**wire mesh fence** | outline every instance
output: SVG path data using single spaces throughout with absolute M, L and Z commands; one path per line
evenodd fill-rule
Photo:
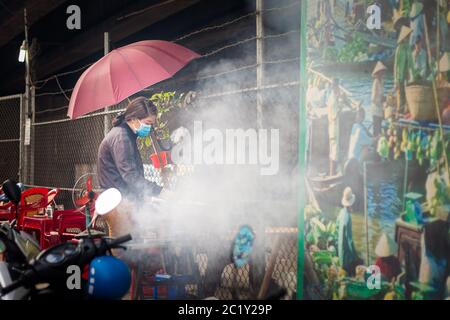
M 21 116 L 22 100 L 21 95 L 14 95 L 16 96 L 0 97 L 0 177 L 0 181 L 10 178 L 13 179 L 18 180 L 20 167 L 21 147 L 20 141 L 21 135 Z
M 134 263 L 134 269 L 139 275 L 135 280 L 133 298 L 142 300 L 175 298 L 182 299 L 203 299 L 213 297 L 223 300 L 235 299 L 244 300 L 269 297 L 283 292 L 282 299 L 295 299 L 297 270 L 297 245 L 295 228 L 269 228 L 264 231 L 264 236 L 258 235 L 259 239 L 264 239 L 262 268 L 260 273 L 255 274 L 256 264 L 260 263 L 254 253 L 245 265 L 237 267 L 232 260 L 232 246 L 234 235 L 232 231 L 215 239 L 216 244 L 212 247 L 207 245 L 203 241 L 187 242 L 183 244 L 178 242 L 150 249 L 139 250 L 140 263 Z M 167 274 L 179 279 L 173 283 L 155 280 L 155 274 Z

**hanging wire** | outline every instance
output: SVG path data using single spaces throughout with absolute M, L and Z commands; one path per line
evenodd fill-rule
M 222 76 L 233 73 L 250 69 L 255 68 L 259 65 L 255 63 L 255 64 L 246 65 L 244 66 L 238 67 L 234 69 L 212 74 L 208 75 L 202 76 L 186 79 L 175 81 L 172 82 L 173 85 L 177 85 L 192 82 L 205 80 Z M 265 65 L 269 65 L 287 63 L 299 61 L 299 57 L 295 57 L 293 58 L 274 60 L 264 61 L 260 64 Z M 36 96 L 55 95 L 60 95 L 62 91 L 57 91 L 55 92 L 47 92 L 36 94 Z M 47 112 L 51 110 L 57 111 L 65 107 L 61 107 L 55 109 L 48 109 L 36 112 L 36 114 L 39 114 Z M 154 88 L 152 89 L 143 89 L 142 92 L 150 92 L 155 90 Z M 231 47 L 230 45 L 220 48 L 221 51 Z M 73 90 L 73 88 L 64 90 L 65 92 L 69 92 Z M 236 43 L 232 45 L 236 47 Z M 220 49 L 214 50 L 216 51 Z
M 252 17 L 256 15 L 256 12 L 251 12 L 251 13 L 241 16 L 233 20 L 226 22 L 222 24 L 208 27 L 198 30 L 180 37 L 172 41 L 177 42 L 178 42 L 185 39 L 197 34 L 203 33 L 204 32 L 222 28 L 232 24 L 236 23 L 249 17 Z
M 63 94 L 65 98 L 69 101 L 70 101 L 70 98 L 66 95 L 65 91 L 62 87 L 59 81 L 58 77 L 55 76 L 55 79 L 58 86 L 60 90 Z
M 209 31 L 223 28 L 236 23 L 249 17 L 255 16 L 257 12 L 252 12 L 221 24 L 207 27 L 200 29 L 185 35 L 179 37 L 172 41 L 177 42 L 183 40 L 198 34 Z M 94 63 L 89 63 L 79 68 L 66 72 L 56 74 L 44 79 L 33 82 L 33 85 L 37 91 L 42 88 L 51 80 L 64 76 L 80 72 L 89 67 Z M 295 1 L 285 6 L 269 8 L 261 11 L 268 13 L 280 11 L 289 9 L 300 4 L 300 1 Z M 298 30 L 293 30 L 284 34 L 276 35 L 271 35 L 264 37 L 265 39 L 272 38 L 289 34 L 296 32 L 298 33 Z M 235 43 L 237 44 L 227 46 L 216 52 L 219 52 L 228 48 L 241 44 L 242 43 Z M 255 37 L 243 40 L 243 43 L 253 40 L 258 39 Z M 205 53 L 205 56 L 210 56 L 215 52 Z M 70 91 L 69 89 L 64 92 Z M 142 13 L 138 12 L 134 14 Z
M 39 87 L 36 87 L 36 89 L 40 89 L 41 88 L 49 81 L 56 78 L 57 77 L 68 75 L 79 72 L 91 66 L 94 63 L 89 63 L 77 69 L 70 71 L 53 75 L 45 79 L 37 81 L 33 83 L 34 85 L 38 84 L 43 83 L 43 85 Z

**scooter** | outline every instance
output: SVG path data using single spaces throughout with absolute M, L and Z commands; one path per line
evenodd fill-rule
M 18 207 L 21 196 L 21 187 L 12 180 L 6 180 L 2 186 L 3 199 L 10 201 L 15 212 L 15 218 L 11 222 L 7 221 L 0 224 L 0 284 L 2 287 L 17 279 L 20 275 L 22 270 L 27 266 L 29 262 L 39 254 L 40 250 L 39 246 L 31 236 L 22 231 L 16 230 L 16 224 L 18 212 Z M 18 299 L 28 291 L 23 288 L 2 298 L 3 299 Z
M 131 280 L 130 272 L 125 263 L 113 256 L 111 250 L 120 248 L 127 249 L 121 245 L 131 240 L 131 236 L 127 235 L 114 239 L 103 237 L 93 239 L 88 232 L 87 236 L 82 238 L 76 242 L 69 242 L 57 245 L 43 251 L 24 268 L 15 270 L 19 275 L 14 281 L 10 266 L 0 268 L 0 275 L 2 279 L 0 294 L 1 300 L 10 299 L 32 300 L 39 299 L 62 299 L 67 300 L 102 299 L 119 299 L 128 292 Z M 105 196 L 100 195 L 97 201 L 101 210 L 96 210 L 96 215 L 104 215 L 112 211 L 121 201 L 120 191 L 112 192 L 105 191 Z M 115 198 L 110 198 L 112 193 Z

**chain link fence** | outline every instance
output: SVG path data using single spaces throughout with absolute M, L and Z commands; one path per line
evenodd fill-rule
M 163 299 L 170 298 L 170 291 L 172 291 L 172 298 L 193 299 L 200 299 L 209 298 L 213 296 L 221 300 L 244 300 L 271 297 L 272 296 L 283 299 L 295 299 L 297 280 L 297 228 L 266 228 L 263 235 L 257 234 L 260 242 L 264 243 L 262 255 L 263 261 L 263 269 L 258 272 L 258 254 L 253 253 L 247 264 L 237 267 L 231 259 L 232 245 L 237 228 L 230 231 L 227 235 L 217 236 L 213 241 L 210 237 L 201 242 L 199 238 L 192 242 L 167 244 L 167 246 L 159 246 L 157 250 L 140 249 L 138 253 L 142 262 L 133 268 L 139 273 L 133 298 L 142 300 L 151 299 Z M 176 284 L 155 280 L 155 275 L 167 273 L 179 278 Z M 205 245 L 204 241 L 215 242 L 213 246 Z M 257 244 L 253 250 L 257 250 Z
M 21 142 L 22 130 L 21 126 L 22 95 L 13 95 L 15 96 L 0 97 L 0 146 L 1 150 L 0 155 L 0 181 L 3 181 L 9 178 L 17 180 L 19 179 L 21 158 L 22 153 L 21 146 Z
M 34 131 L 33 141 L 34 151 L 34 173 L 30 180 L 32 184 L 37 186 L 56 187 L 60 189 L 57 199 L 58 203 L 62 204 L 66 208 L 72 208 L 72 189 L 78 187 L 74 185 L 78 179 L 85 174 L 96 172 L 97 149 L 104 137 L 104 123 L 111 123 L 114 113 L 97 112 L 86 117 L 74 120 L 67 119 L 64 113 L 60 118 L 54 118 L 59 115 L 54 115 L 52 120 L 44 121 L 40 121 L 44 118 L 37 115 L 35 123 L 32 124 Z M 122 106 L 117 106 L 112 110 L 120 110 Z

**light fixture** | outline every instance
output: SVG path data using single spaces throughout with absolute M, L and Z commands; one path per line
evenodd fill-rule
M 27 48 L 25 40 L 24 40 L 21 45 L 19 54 L 18 61 L 23 63 L 25 60 Z

